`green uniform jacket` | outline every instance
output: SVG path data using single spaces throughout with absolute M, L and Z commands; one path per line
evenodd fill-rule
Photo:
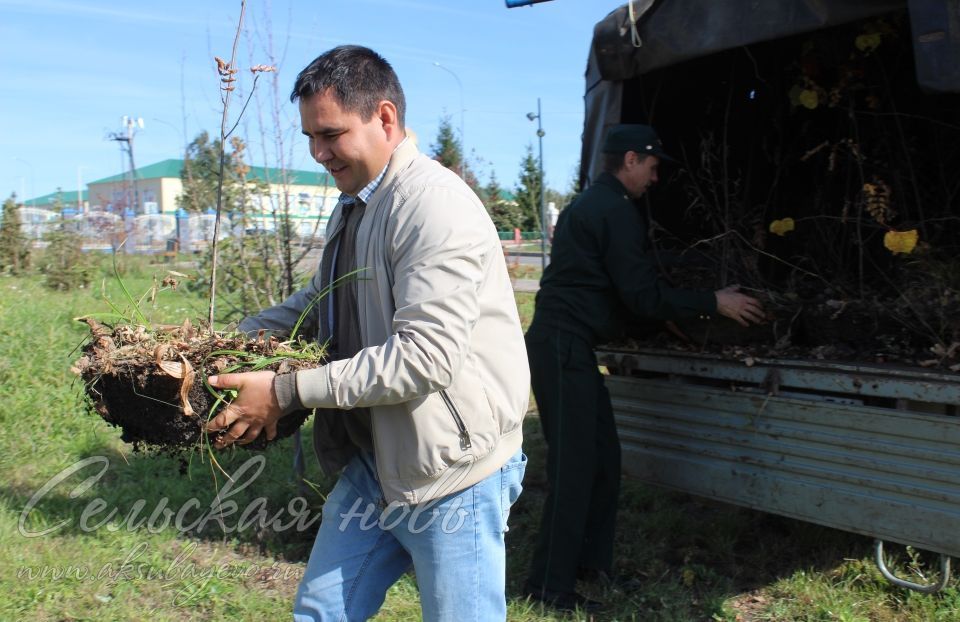
M 622 184 L 613 174 L 603 173 L 575 202 L 561 212 L 555 230 L 550 263 L 544 272 L 537 297 L 533 327 L 562 329 L 579 335 L 595 345 L 622 336 L 627 325 L 638 321 L 678 319 L 716 313 L 716 300 L 713 292 L 671 288 L 660 277 L 656 265 L 649 255 L 648 226 L 639 206 L 628 197 Z

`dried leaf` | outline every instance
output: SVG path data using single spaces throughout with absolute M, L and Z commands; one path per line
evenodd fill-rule
M 183 364 L 183 381 L 180 388 L 180 395 L 181 403 L 185 416 L 189 417 L 196 415 L 189 401 L 189 393 L 194 383 L 194 376 L 193 369 L 188 360 L 181 355 L 181 359 Z
M 197 332 L 192 326 L 189 318 L 186 318 L 181 328 L 181 338 L 187 340 L 191 339 L 196 336 Z
M 803 89 L 798 96 L 798 100 L 801 105 L 808 109 L 813 110 L 817 108 L 819 104 L 819 96 L 816 90 L 809 89 Z
M 172 276 L 166 276 L 162 281 L 162 287 L 168 287 L 175 291 L 179 284 L 178 280 Z
M 862 34 L 856 37 L 855 42 L 856 48 L 862 52 L 869 53 L 876 49 L 882 41 L 882 37 L 880 33 L 871 33 L 869 34 Z
M 84 355 L 79 358 L 74 364 L 71 368 L 71 371 L 76 374 L 79 375 L 88 368 L 89 368 L 91 364 L 91 360 L 88 356 Z
M 161 361 L 157 364 L 161 370 L 168 375 L 174 378 L 180 379 L 184 378 L 184 367 L 182 363 L 177 361 Z
M 168 352 L 172 352 L 172 346 L 169 344 L 158 344 L 154 350 L 154 359 L 157 365 L 160 366 L 164 359 L 164 357 Z
M 789 217 L 772 221 L 769 226 L 769 231 L 779 236 L 783 237 L 786 233 L 795 229 L 795 223 L 794 219 Z
M 883 243 L 886 248 L 895 254 L 901 253 L 908 254 L 912 252 L 917 245 L 918 237 L 918 231 L 914 229 L 902 232 L 893 230 L 889 231 L 885 234 Z
M 891 191 L 889 185 L 883 180 L 878 178 L 874 178 L 874 183 L 864 183 L 862 187 L 864 198 L 864 207 L 869 214 L 881 225 L 885 225 L 896 216 L 892 208 L 890 202 Z

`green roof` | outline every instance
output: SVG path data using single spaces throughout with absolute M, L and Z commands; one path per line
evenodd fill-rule
M 64 206 L 68 207 L 77 203 L 77 191 L 60 191 L 23 201 L 21 205 L 28 206 L 39 206 L 52 205 L 58 198 Z M 87 191 L 82 191 L 82 200 L 85 201 L 89 198 Z
M 137 168 L 135 172 L 137 180 L 168 178 L 180 178 L 184 163 L 183 159 L 169 159 L 146 166 Z M 287 169 L 285 172 L 287 177 L 287 183 L 294 185 L 330 186 L 329 174 L 322 170 L 311 171 Z M 284 171 L 277 168 L 250 166 L 249 177 L 274 184 L 280 184 L 283 179 Z M 90 182 L 92 184 L 119 182 L 126 180 L 127 174 L 119 174 Z
M 331 186 L 329 173 L 324 170 L 311 171 L 287 169 L 286 171 L 287 179 L 287 183 L 294 185 L 306 185 Z M 253 178 L 275 184 L 280 184 L 283 179 L 284 170 L 273 168 L 251 166 L 249 174 Z

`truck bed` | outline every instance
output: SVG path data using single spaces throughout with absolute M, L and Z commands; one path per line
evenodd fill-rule
M 612 372 L 606 378 L 618 425 L 626 473 L 651 484 L 958 557 L 960 555 L 960 376 L 918 369 L 838 363 L 751 359 L 747 363 L 691 354 L 651 350 L 622 350 L 606 347 L 598 351 L 599 362 Z

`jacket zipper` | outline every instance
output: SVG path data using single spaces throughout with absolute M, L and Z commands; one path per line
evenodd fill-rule
M 453 401 L 445 390 L 441 390 L 440 394 L 448 408 L 458 428 L 459 432 L 460 446 L 461 450 L 471 449 L 472 445 L 468 432 L 460 414 Z

